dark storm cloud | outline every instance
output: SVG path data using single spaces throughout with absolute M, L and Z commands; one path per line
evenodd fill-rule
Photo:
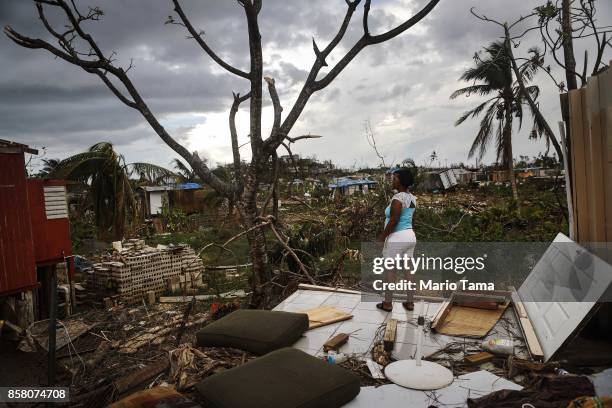
M 434 149 L 451 160 L 463 161 L 478 124 L 472 121 L 459 128 L 453 126 L 457 117 L 478 101 L 464 98 L 449 102 L 449 95 L 462 84 L 457 81 L 462 71 L 471 64 L 473 52 L 500 36 L 498 27 L 477 21 L 469 12 L 471 6 L 492 17 L 511 20 L 528 12 L 544 1 L 528 0 L 513 3 L 503 0 L 443 0 L 426 19 L 407 32 L 389 42 L 366 48 L 329 87 L 315 94 L 296 125 L 295 132 L 323 134 L 324 138 L 295 146 L 295 152 L 333 159 L 341 164 L 377 160 L 363 136 L 363 121 L 369 119 L 375 129 L 381 149 L 398 159 L 425 157 Z M 0 35 L 0 137 L 49 148 L 53 156 L 65 155 L 79 151 L 100 140 L 110 140 L 121 147 L 128 160 L 150 160 L 166 166 L 173 155 L 145 123 L 139 113 L 122 105 L 98 79 L 42 51 L 21 49 Z M 210 60 L 182 27 L 164 23 L 173 12 L 171 0 L 141 0 L 119 1 L 79 0 L 81 6 L 101 5 L 105 13 L 103 20 L 86 26 L 107 53 L 116 52 L 118 63 L 126 67 L 133 61 L 130 77 L 164 125 L 179 140 L 186 143 L 193 142 L 199 125 L 219 126 L 208 131 L 219 140 L 227 133 L 226 116 L 233 91 L 245 93 L 248 83 L 225 72 Z M 260 26 L 264 48 L 265 74 L 275 78 L 285 113 L 289 110 L 313 62 L 312 37 L 322 49 L 333 38 L 346 12 L 345 1 L 313 0 L 309 2 L 266 0 L 260 16 Z M 209 45 L 229 63 L 245 71 L 249 69 L 247 33 L 243 9 L 234 1 L 202 0 L 182 0 L 183 7 L 196 28 L 202 29 Z M 23 34 L 47 38 L 31 0 L 0 0 L 0 26 L 9 24 Z M 409 13 L 419 9 L 426 0 L 380 0 L 371 2 L 370 31 L 380 33 L 400 23 Z M 360 6 L 344 39 L 328 59 L 329 67 L 321 72 L 322 77 L 362 35 Z M 554 122 L 558 115 L 556 90 L 544 81 L 541 103 Z M 600 2 L 600 20 L 612 21 L 612 6 Z M 518 149 L 538 149 L 518 143 Z M 217 152 L 227 152 L 226 148 L 215 146 Z M 227 157 L 209 158 L 224 161 Z
M 134 66 L 129 73 L 132 80 L 153 110 L 163 119 L 166 114 L 225 112 L 231 105 L 231 91 L 245 92 L 248 82 L 225 73 L 215 66 L 194 41 L 186 38 L 187 33 L 183 27 L 164 23 L 173 12 L 170 1 L 128 1 L 103 4 L 104 15 L 101 21 L 86 26 L 107 54 L 116 51 L 117 63 L 126 68 L 132 60 Z M 0 107 L 0 137 L 33 143 L 49 140 L 47 144 L 72 143 L 75 151 L 94 141 L 99 132 L 108 132 L 108 138 L 122 144 L 125 139 L 120 130 L 139 129 L 143 121 L 138 113 L 122 105 L 99 80 L 41 50 L 27 50 L 17 47 L 3 35 L 0 39 L 0 94 L 4 100 Z M 235 2 L 208 1 L 204 7 L 197 1 L 184 1 L 183 6 L 195 26 L 204 30 L 206 40 L 223 58 L 241 69 L 248 70 L 248 44 L 243 9 Z M 285 47 L 306 41 L 315 33 L 329 35 L 332 28 L 324 8 L 297 7 L 279 1 L 272 7 L 265 7 L 261 16 L 262 36 L 270 46 Z M 41 27 L 32 0 L 3 0 L 0 4 L 0 25 L 9 25 L 26 35 L 48 39 L 48 35 Z M 278 78 L 280 95 L 307 77 L 307 71 L 279 58 L 271 74 Z M 62 21 L 50 9 L 48 18 L 61 27 Z M 100 2 L 87 0 L 78 3 L 83 10 Z M 301 25 L 317 21 L 307 33 Z M 134 134 L 132 142 L 139 139 Z

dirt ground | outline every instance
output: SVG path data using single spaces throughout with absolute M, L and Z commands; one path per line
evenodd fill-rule
M 0 360 L 2 363 L 0 367 L 0 383 L 3 386 L 22 386 L 47 385 L 47 367 L 46 356 L 36 353 L 27 353 L 17 350 L 17 342 L 4 338 L 0 338 Z

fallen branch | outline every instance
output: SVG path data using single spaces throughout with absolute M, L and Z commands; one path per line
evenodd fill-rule
M 305 265 L 301 261 L 295 252 L 281 236 L 272 223 L 270 223 L 270 227 L 279 242 L 287 251 L 292 257 L 298 265 L 311 284 L 315 285 L 316 283 L 308 271 Z

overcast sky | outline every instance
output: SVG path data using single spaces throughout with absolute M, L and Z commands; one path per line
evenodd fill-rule
M 318 134 L 324 138 L 298 142 L 293 152 L 333 161 L 342 167 L 376 165 L 380 162 L 366 140 L 363 123 L 369 119 L 380 150 L 388 164 L 410 158 L 423 164 L 435 150 L 442 164 L 457 162 L 475 163 L 466 156 L 477 129 L 477 120 L 454 126 L 461 113 L 479 102 L 478 97 L 448 99 L 453 90 L 466 85 L 457 79 L 473 62 L 474 51 L 500 37 L 499 27 L 476 20 L 469 12 L 470 6 L 496 19 L 511 21 L 541 4 L 545 0 L 443 0 L 421 23 L 387 43 L 366 48 L 331 85 L 313 96 L 294 129 L 293 135 Z M 160 120 L 174 137 L 216 164 L 232 160 L 227 122 L 233 92 L 248 92 L 248 82 L 221 69 L 186 34 L 182 27 L 163 24 L 172 13 L 171 0 L 126 0 L 122 1 L 78 0 L 79 5 L 100 5 L 106 13 L 101 21 L 86 26 L 106 52 L 117 51 L 118 62 L 127 68 L 132 57 L 134 66 L 129 75 Z M 0 35 L 0 137 L 46 149 L 46 158 L 61 158 L 84 150 L 98 141 L 111 141 L 128 162 L 146 161 L 167 167 L 176 155 L 150 129 L 138 112 L 122 105 L 98 79 L 42 51 L 22 49 Z M 345 0 L 265 0 L 259 21 L 264 49 L 264 74 L 275 78 L 284 112 L 289 111 L 314 59 L 311 42 L 313 36 L 322 49 L 337 30 L 346 10 Z M 196 27 L 203 29 L 210 46 L 234 66 L 248 71 L 248 45 L 244 12 L 236 1 L 184 0 L 183 5 Z M 10 25 L 25 35 L 46 37 L 31 0 L 0 0 L 0 26 Z M 372 0 L 370 31 L 376 33 L 397 25 L 426 3 L 422 0 Z M 553 83 L 541 75 L 536 82 L 541 86 L 540 106 L 556 131 L 559 119 L 558 93 Z M 514 155 L 537 155 L 546 150 L 544 143 L 528 140 L 529 124 L 514 134 Z M 361 15 L 364 9 L 360 5 L 345 39 L 327 61 L 331 67 L 361 35 Z M 604 25 L 612 24 L 612 2 L 598 0 L 598 19 Z M 248 112 L 244 108 L 237 117 L 240 143 L 248 141 Z M 272 110 L 267 99 L 263 121 L 267 132 L 272 122 Z M 538 43 L 535 36 L 522 42 L 519 53 Z M 248 158 L 250 148 L 242 147 L 243 157 Z M 493 161 L 493 152 L 484 159 Z M 51 18 L 61 28 L 61 20 Z

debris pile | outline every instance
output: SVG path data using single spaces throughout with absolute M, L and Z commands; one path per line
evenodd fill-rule
M 191 344 L 195 341 L 195 332 L 203 327 L 210 319 L 206 306 L 197 304 L 189 315 L 185 316 L 185 304 L 156 304 L 148 306 L 128 307 L 124 305 L 115 306 L 109 309 L 89 310 L 85 313 L 73 316 L 62 322 L 62 326 L 67 326 L 71 335 L 67 336 L 58 329 L 58 364 L 61 384 L 71 385 L 71 392 L 76 406 L 103 406 L 153 382 L 175 384 L 168 374 L 170 352 L 177 348 L 177 342 Z M 211 359 L 204 363 L 198 355 L 194 358 L 197 367 L 210 366 L 208 371 L 198 372 L 199 378 L 213 374 L 218 367 L 228 367 L 230 359 L 226 359 L 230 352 L 220 349 L 203 350 Z M 88 331 L 84 333 L 80 331 L 73 335 L 73 328 L 88 327 Z M 37 344 L 44 343 L 43 333 L 39 333 L 35 339 Z M 211 365 L 211 360 L 223 360 L 219 363 Z M 236 365 L 243 358 L 236 356 Z M 190 376 L 188 381 L 184 379 L 183 386 L 192 380 Z
M 203 263 L 192 248 L 187 245 L 148 247 L 141 239 L 132 239 L 120 245 L 114 245 L 115 249 L 112 253 L 104 255 L 100 261 L 85 271 L 84 281 L 87 289 L 107 297 L 119 297 L 123 302 L 135 303 L 151 292 L 158 296 L 168 289 L 173 290 L 183 289 L 187 292 L 196 290 L 203 286 L 202 279 Z
M 190 389 L 204 378 L 224 370 L 242 365 L 255 357 L 251 354 L 238 349 L 228 348 L 210 347 L 196 348 L 186 344 L 182 344 L 179 348 L 169 351 L 169 357 L 171 370 L 168 381 L 174 385 L 178 391 L 184 391 Z

